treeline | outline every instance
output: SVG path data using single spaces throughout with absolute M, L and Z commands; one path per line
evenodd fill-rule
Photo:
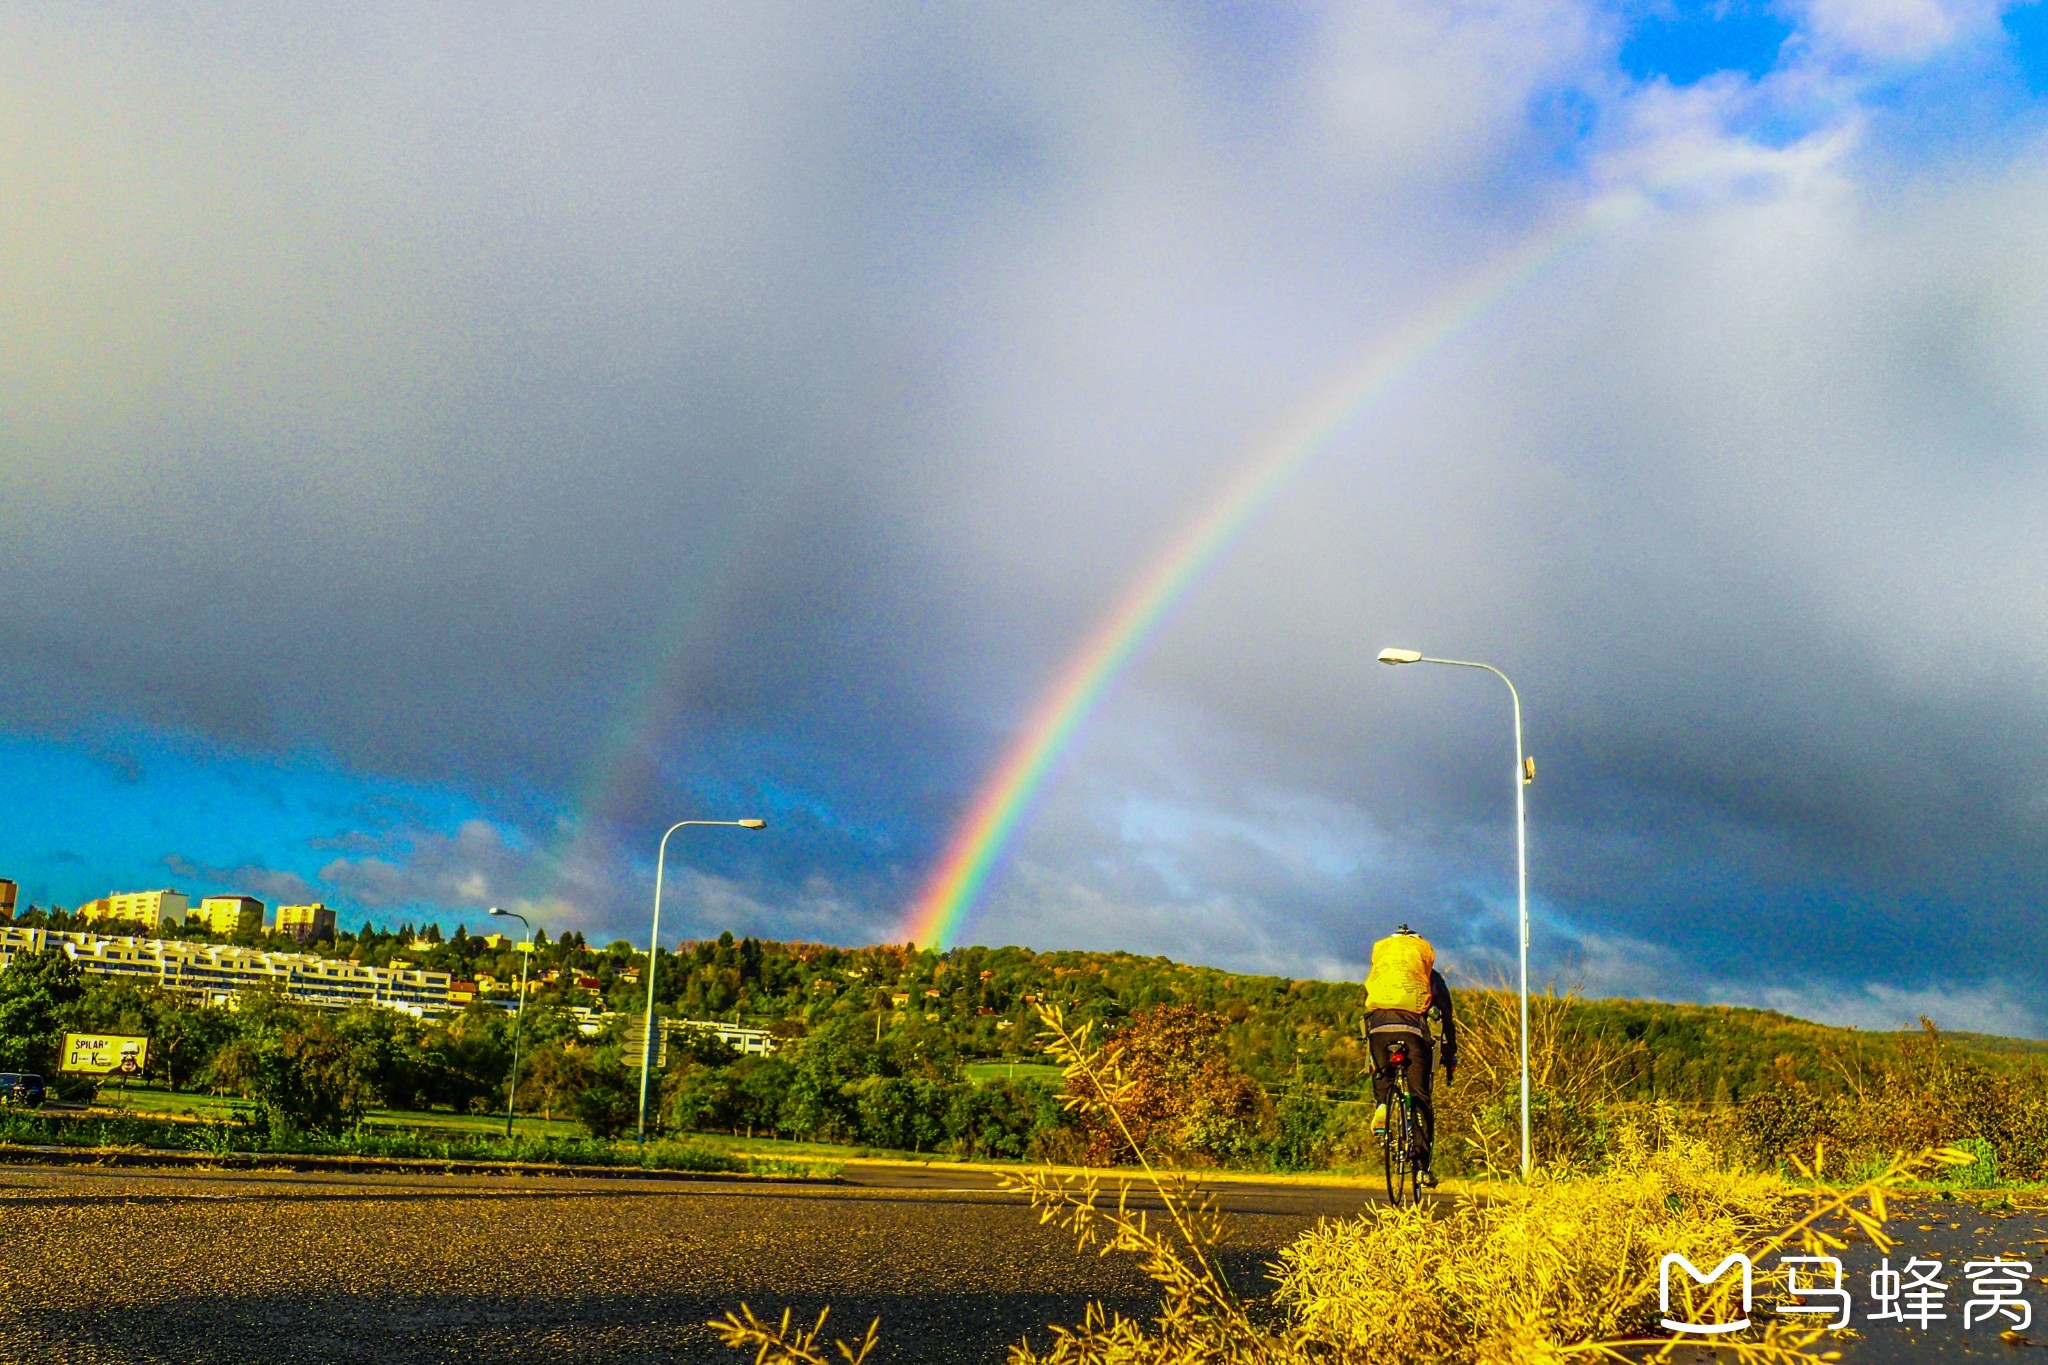
M 1190 1005 L 1226 1021 L 1220 1044 L 1236 1065 L 1272 1092 L 1307 1089 L 1341 1098 L 1356 1096 L 1365 1059 L 1357 1036 L 1363 996 L 1359 984 L 1235 973 L 1134 954 L 974 947 L 935 952 L 897 944 L 855 948 L 740 938 L 727 934 L 664 954 L 656 998 L 663 1013 L 766 1027 L 783 1039 L 859 1019 L 871 1033 L 937 1025 L 963 1060 L 1032 1058 L 1040 1050 L 1033 1013 L 1037 1001 L 1057 1002 L 1078 1018 L 1108 1029 L 1149 1006 Z M 1615 1081 L 1631 1100 L 1730 1105 L 1790 1074 L 1822 1096 L 1844 1092 L 1845 1057 L 1867 1066 L 1898 1060 L 1911 1033 L 1830 1028 L 1765 1010 L 1620 1000 L 1572 1000 L 1571 1022 L 1588 1035 L 1635 1046 Z M 370 925 L 312 949 L 376 966 L 407 962 L 469 981 L 494 979 L 498 1006 L 509 1005 L 523 955 L 461 925 L 445 938 L 438 926 Z M 542 931 L 530 967 L 538 1002 L 631 1012 L 644 1008 L 644 952 L 621 940 L 596 948 L 574 931 L 551 938 Z M 2005 1075 L 2048 1064 L 2048 1043 L 1950 1034 L 1956 1052 Z M 35 911 L 55 928 L 68 926 L 70 916 Z M 1469 995 L 1450 962 L 1454 988 Z M 213 937 L 194 927 L 184 937 Z

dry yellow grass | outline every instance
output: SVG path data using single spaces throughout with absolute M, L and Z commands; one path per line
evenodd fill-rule
M 1702 1149 L 1681 1140 L 1656 1149 L 1631 1136 L 1612 1170 L 1586 1178 L 1561 1178 L 1541 1172 L 1526 1188 L 1507 1187 L 1492 1198 L 1463 1200 L 1447 1215 L 1429 1206 L 1373 1209 L 1358 1219 L 1323 1224 L 1283 1251 L 1280 1300 L 1317 1340 L 1360 1362 L 1453 1358 L 1476 1346 L 1529 1338 L 1574 1342 L 1639 1335 L 1654 1317 L 1625 1291 L 1655 1273 L 1659 1256 L 1676 1251 L 1705 1266 L 1757 1241 L 1783 1205 L 1787 1190 L 1778 1178 L 1721 1170 Z

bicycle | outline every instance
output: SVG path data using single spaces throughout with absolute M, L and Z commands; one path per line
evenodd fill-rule
M 1424 1148 L 1423 1126 L 1406 1075 L 1413 1040 L 1398 1036 L 1389 1046 L 1387 1064 L 1381 1074 L 1389 1074 L 1392 1083 L 1387 1102 L 1386 1128 L 1381 1135 L 1383 1164 L 1389 1201 L 1399 1208 L 1420 1203 L 1424 1170 L 1421 1158 Z

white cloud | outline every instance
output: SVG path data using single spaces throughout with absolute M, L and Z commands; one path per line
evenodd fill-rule
M 2048 1020 L 2030 991 L 2001 980 L 1980 985 L 1948 984 L 1905 989 L 1883 982 L 1867 982 L 1847 987 L 1822 983 L 1806 985 L 1730 986 L 1714 997 L 1718 1002 L 1753 1005 L 1828 1024 L 1874 1030 L 1910 1029 L 1924 1016 L 1943 1029 L 2030 1038 L 2048 1037 Z
M 1820 48 L 1868 61 L 1900 62 L 1924 59 L 1972 29 L 1996 23 L 1999 7 L 1997 0 L 1817 0 L 1807 0 L 1802 7 L 1807 26 Z
M 1384 194 L 1411 194 L 1418 186 L 1434 188 L 1487 176 L 1510 151 L 1530 147 L 1529 100 L 1542 89 L 1601 75 L 1595 66 L 1609 20 L 1596 9 L 1573 3 L 1411 3 L 1407 0 L 1378 0 L 1331 10 L 1316 48 L 1307 102 L 1328 140 L 1318 149 L 1333 158 L 1338 176 L 1356 175 Z

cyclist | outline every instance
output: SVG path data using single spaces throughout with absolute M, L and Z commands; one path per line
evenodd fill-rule
M 1440 1021 L 1446 1084 L 1452 1083 L 1457 1062 L 1456 1031 L 1449 989 L 1435 966 L 1434 946 L 1402 923 L 1393 934 L 1374 943 L 1366 986 L 1366 1026 L 1372 1062 L 1375 1099 L 1374 1133 L 1384 1134 L 1394 1079 L 1389 1063 L 1390 1044 L 1403 1034 L 1409 1038 L 1407 1081 L 1421 1120 L 1424 1149 L 1418 1156 L 1425 1185 L 1437 1184 L 1430 1166 L 1434 1135 L 1432 1093 L 1433 1049 L 1427 1020 L 1433 1015 Z

